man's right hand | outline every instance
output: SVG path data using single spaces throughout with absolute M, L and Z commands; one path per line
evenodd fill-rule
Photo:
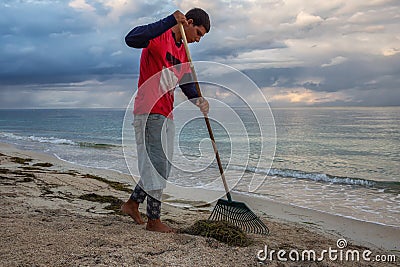
M 187 20 L 185 16 L 181 11 L 177 10 L 173 13 L 173 15 L 175 18 L 178 24 L 181 23 L 185 26 L 189 24 L 188 23 Z

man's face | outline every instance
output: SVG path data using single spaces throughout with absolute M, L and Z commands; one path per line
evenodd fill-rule
M 203 25 L 199 26 L 194 26 L 193 22 L 189 20 L 189 24 L 186 28 L 185 31 L 188 43 L 199 42 L 202 37 L 206 34 L 206 30 Z

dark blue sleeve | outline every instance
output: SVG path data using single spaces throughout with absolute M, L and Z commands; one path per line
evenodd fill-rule
M 199 96 L 197 92 L 195 84 L 190 73 L 188 73 L 184 75 L 180 81 L 180 85 L 179 85 L 181 89 L 188 99 L 198 98 Z
M 185 95 L 186 95 L 188 99 L 198 98 L 197 89 L 196 91 L 195 83 L 186 83 L 188 84 L 180 85 L 180 87 Z
M 172 27 L 177 23 L 175 18 L 173 15 L 169 15 L 169 16 L 156 22 L 146 25 L 138 26 L 133 29 L 129 32 L 125 38 L 125 42 L 129 47 L 138 48 L 144 48 L 148 46 L 150 40 L 155 38 L 159 36 L 166 31 Z

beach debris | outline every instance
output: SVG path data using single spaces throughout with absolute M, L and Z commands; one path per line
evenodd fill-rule
M 130 193 L 132 192 L 132 189 L 126 184 L 114 181 L 111 181 L 107 179 L 94 175 L 90 174 L 86 174 L 82 177 L 85 178 L 94 179 L 107 184 L 111 187 L 116 190 L 123 191 Z
M 108 195 L 104 196 L 93 193 L 88 193 L 90 194 L 86 194 L 79 196 L 79 199 L 85 200 L 93 202 L 103 203 L 107 203 L 111 204 L 107 206 L 103 209 L 111 210 L 115 213 L 119 215 L 123 215 L 120 208 L 123 203 L 123 201 L 116 197 Z
M 229 222 L 225 221 L 219 221 L 199 220 L 194 223 L 194 225 L 180 231 L 187 234 L 196 235 L 213 238 L 230 246 L 239 246 L 243 247 L 251 245 L 253 241 L 242 229 Z
M 29 164 L 27 163 L 32 161 L 32 159 L 30 158 L 26 158 L 16 157 L 12 157 L 9 159 L 13 162 L 20 164 Z
M 53 165 L 53 164 L 46 162 L 45 163 L 39 162 L 40 163 L 36 163 L 31 166 L 40 167 L 52 167 Z
M 18 170 L 12 170 L 5 168 L 0 168 L 0 174 L 6 174 L 9 176 L 0 176 L 0 184 L 7 185 L 16 184 L 14 183 L 21 182 L 31 182 L 36 178 L 34 174 L 30 172 L 26 172 Z

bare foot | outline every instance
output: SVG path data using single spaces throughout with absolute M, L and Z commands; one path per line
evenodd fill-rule
M 141 217 L 140 213 L 138 209 L 139 205 L 139 203 L 129 199 L 128 201 L 124 203 L 121 207 L 121 211 L 125 214 L 129 215 L 136 223 L 141 225 L 145 223 L 144 222 Z
M 166 225 L 167 224 L 162 223 L 160 219 L 156 219 L 154 220 L 148 219 L 147 225 L 146 226 L 146 230 L 159 232 L 164 233 L 170 233 L 175 232 L 173 229 Z

